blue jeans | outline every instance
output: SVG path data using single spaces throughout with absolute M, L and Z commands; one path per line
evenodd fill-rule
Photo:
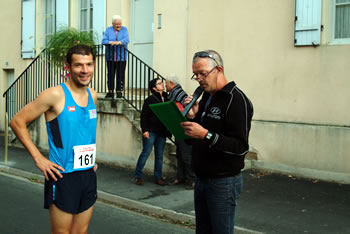
M 153 145 L 154 147 L 154 153 L 155 157 L 154 164 L 154 177 L 157 179 L 161 179 L 162 177 L 163 151 L 164 153 L 165 144 L 165 140 L 166 140 L 165 136 L 160 135 L 152 132 L 149 132 L 149 139 L 147 139 L 143 137 L 142 139 L 143 144 L 143 148 L 141 153 L 138 159 L 135 172 L 135 176 L 138 178 L 142 178 L 143 174 L 142 171 L 150 154 L 152 151 Z
M 240 172 L 239 174 L 233 177 L 210 179 L 206 179 L 196 178 L 194 194 L 196 223 L 196 233 L 199 234 L 209 233 L 222 234 L 226 233 L 230 234 L 234 234 L 234 224 L 235 210 L 237 203 L 243 184 L 242 176 Z

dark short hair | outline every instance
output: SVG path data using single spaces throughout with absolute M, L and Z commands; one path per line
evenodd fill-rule
M 72 47 L 67 51 L 66 57 L 66 61 L 70 66 L 72 62 L 72 55 L 74 54 L 85 55 L 89 55 L 91 54 L 93 58 L 93 61 L 95 61 L 95 54 L 93 50 L 90 46 L 82 44 L 79 44 Z
M 159 79 L 160 81 L 160 78 L 156 78 L 152 80 L 149 82 L 149 90 L 151 90 L 152 91 L 155 86 L 156 88 L 156 84 Z

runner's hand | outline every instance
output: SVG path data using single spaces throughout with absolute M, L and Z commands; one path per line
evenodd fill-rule
M 64 171 L 64 169 L 60 166 L 52 162 L 45 157 L 43 156 L 42 156 L 35 161 L 37 167 L 41 170 L 47 181 L 49 180 L 49 176 L 55 181 L 57 181 L 57 175 L 60 179 L 61 178 L 63 177 L 61 173 L 58 171 Z

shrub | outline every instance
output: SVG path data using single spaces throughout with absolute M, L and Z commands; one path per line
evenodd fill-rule
M 94 46 L 94 37 L 92 32 L 79 32 L 77 29 L 69 27 L 71 28 L 65 28 L 58 31 L 54 34 L 48 44 L 47 48 L 51 56 L 51 60 L 55 65 L 60 66 L 64 66 L 66 53 L 67 53 L 68 49 L 77 44 L 84 44 L 90 46 L 95 50 Z

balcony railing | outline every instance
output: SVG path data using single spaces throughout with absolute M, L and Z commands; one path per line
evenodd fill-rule
M 8 114 L 8 121 L 22 108 L 28 103 L 32 101 L 37 97 L 39 93 L 46 89 L 57 85 L 65 81 L 66 72 L 63 67 L 55 66 L 50 60 L 50 55 L 47 50 L 43 50 L 31 63 L 13 83 L 4 93 L 6 113 Z M 113 46 L 111 50 L 119 50 L 125 57 L 127 53 L 123 98 L 133 107 L 138 111 L 141 111 L 143 101 L 149 94 L 148 83 L 151 79 L 156 78 L 164 79 L 163 77 L 138 57 L 130 51 L 122 46 Z M 105 93 L 108 91 L 107 84 L 107 78 L 108 74 L 106 62 L 106 46 L 102 45 L 96 45 L 95 48 L 96 53 L 95 72 L 90 86 L 98 92 L 96 93 Z

